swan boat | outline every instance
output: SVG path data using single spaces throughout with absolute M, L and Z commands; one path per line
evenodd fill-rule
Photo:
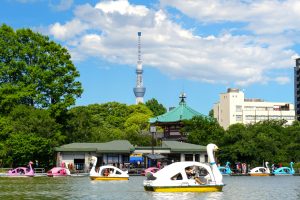
M 152 174 L 160 170 L 160 168 L 154 167 L 150 167 L 146 169 L 141 172 L 141 176 L 146 176 L 147 173 L 151 173 Z
M 273 175 L 270 171 L 269 167 L 268 166 L 268 162 L 265 162 L 265 166 L 267 167 L 256 167 L 250 170 L 249 175 L 252 176 L 269 176 Z
M 230 168 L 230 162 L 226 162 L 226 166 L 225 167 L 223 166 L 218 167 L 218 168 L 220 171 L 222 175 L 230 175 L 232 172 Z
M 35 175 L 34 171 L 32 167 L 33 162 L 31 161 L 30 160 L 29 165 L 28 169 L 27 167 L 20 167 L 13 169 L 9 170 L 7 174 L 7 176 L 12 177 L 31 177 L 35 176 Z
M 210 161 L 209 165 L 204 163 L 188 161 L 184 162 L 176 162 L 171 164 L 167 166 L 155 173 L 147 177 L 147 180 L 144 180 L 143 184 L 146 191 L 163 192 L 216 192 L 221 191 L 224 185 L 222 181 L 223 177 L 219 170 L 217 166 L 213 155 L 213 151 L 217 150 L 217 146 L 213 144 L 209 144 L 207 147 L 207 153 Z M 192 174 L 188 174 L 188 169 L 192 169 Z
M 90 171 L 90 179 L 93 180 L 109 181 L 116 180 L 129 180 L 129 178 L 128 171 L 123 171 L 120 169 L 116 167 L 108 165 L 104 166 L 102 166 L 98 169 L 96 169 L 97 159 L 98 158 L 93 156 L 92 159 L 93 165 Z
M 290 162 L 290 167 L 282 167 L 278 168 L 275 170 L 273 170 L 273 174 L 276 175 L 291 175 L 295 174 L 294 168 L 293 167 L 294 163 L 292 162 Z
M 47 172 L 47 176 L 50 177 L 64 177 L 69 176 L 71 175 L 70 170 L 64 167 L 55 167 L 53 168 Z

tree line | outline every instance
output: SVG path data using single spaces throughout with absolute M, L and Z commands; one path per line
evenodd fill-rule
M 227 160 L 233 164 L 236 162 L 244 162 L 256 166 L 261 165 L 263 161 L 267 161 L 270 163 L 281 163 L 285 165 L 292 161 L 295 162 L 300 162 L 300 125 L 299 121 L 295 121 L 291 126 L 285 126 L 286 121 L 282 120 L 268 120 L 246 125 L 242 124 L 233 124 L 225 131 L 214 118 L 210 116 L 197 116 L 190 120 L 184 122 L 185 126 L 182 131 L 186 133 L 188 138 L 188 142 L 196 144 L 205 145 L 209 143 L 216 143 L 220 148 L 217 157 L 219 162 L 225 164 Z
M 166 108 L 155 99 L 148 100 L 145 104 L 129 105 L 116 102 L 109 102 L 101 104 L 93 104 L 85 106 L 74 106 L 77 98 L 83 93 L 82 85 L 77 79 L 80 75 L 71 60 L 71 56 L 65 48 L 52 41 L 47 37 L 28 29 L 15 30 L 4 24 L 0 28 L 0 166 L 7 167 L 27 164 L 29 160 L 38 160 L 40 167 L 47 167 L 53 165 L 55 161 L 55 155 L 54 148 L 64 144 L 75 142 L 105 142 L 118 139 L 125 139 L 130 141 L 133 145 L 148 146 L 152 143 L 149 131 L 149 118 L 160 115 L 166 112 Z M 188 142 L 203 145 L 210 143 L 216 143 L 221 149 L 218 156 L 220 162 L 231 161 L 238 161 L 260 163 L 264 160 L 279 162 L 300 161 L 300 125 L 297 121 L 291 126 L 284 126 L 284 121 L 267 121 L 249 125 L 236 124 L 231 126 L 225 131 L 212 116 L 198 116 L 183 122 L 185 125 L 181 132 L 188 137 Z

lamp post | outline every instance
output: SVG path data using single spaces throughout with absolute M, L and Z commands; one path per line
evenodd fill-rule
M 152 154 L 154 154 L 154 135 L 156 132 L 156 126 L 150 126 L 150 131 L 152 135 Z

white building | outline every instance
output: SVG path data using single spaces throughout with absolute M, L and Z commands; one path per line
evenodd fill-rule
M 238 89 L 229 88 L 226 93 L 221 93 L 220 96 L 219 102 L 215 104 L 213 108 L 214 116 L 218 121 L 221 126 L 226 130 L 231 124 L 240 123 L 246 124 L 253 123 L 265 120 L 279 120 L 283 119 L 287 121 L 287 125 L 290 125 L 295 119 L 295 114 L 294 105 L 286 102 L 266 102 L 261 99 L 245 99 L 243 92 Z

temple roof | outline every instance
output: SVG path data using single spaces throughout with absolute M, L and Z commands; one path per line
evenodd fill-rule
M 165 114 L 154 117 L 149 120 L 151 124 L 156 123 L 163 123 L 174 122 L 178 122 L 183 120 L 187 120 L 191 119 L 195 116 L 202 115 L 188 106 L 187 106 L 185 101 L 184 98 L 186 98 L 184 94 L 181 94 L 180 96 L 181 100 L 178 107 L 177 107 L 166 113 Z

